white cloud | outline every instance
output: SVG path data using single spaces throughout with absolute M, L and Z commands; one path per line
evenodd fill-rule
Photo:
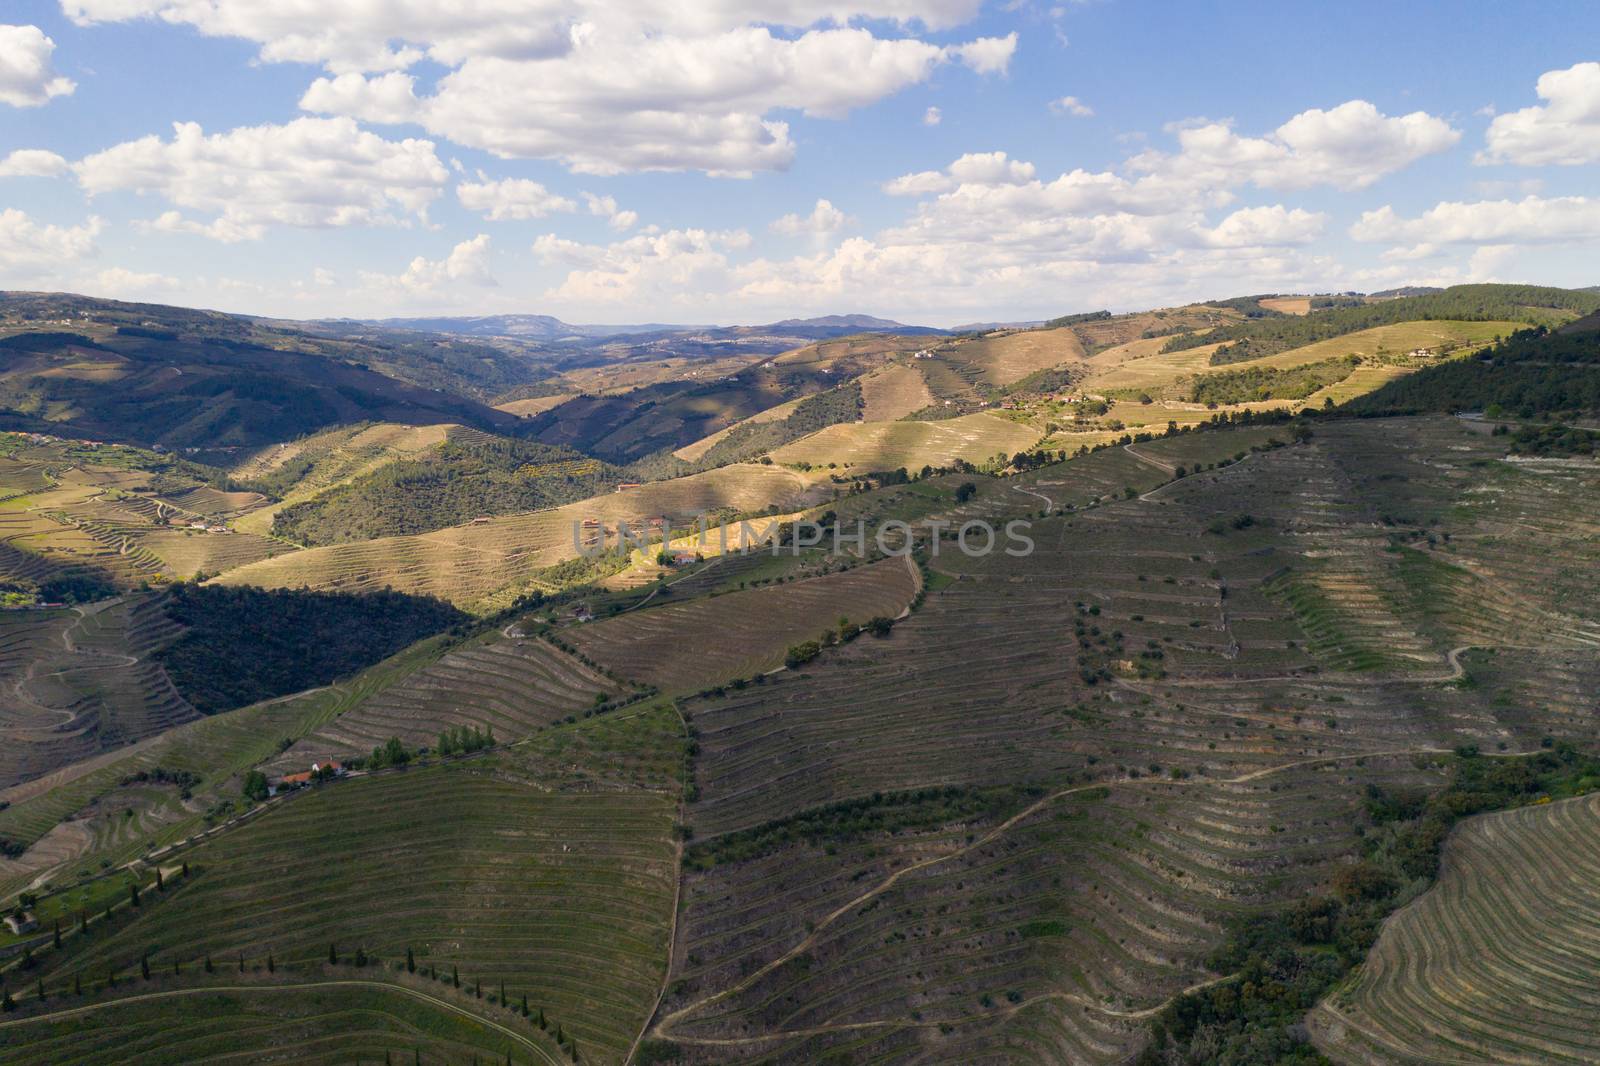
M 1414 244 L 1513 244 L 1600 240 L 1600 199 L 1579 196 L 1550 198 L 1530 196 L 1518 201 L 1441 202 L 1418 217 L 1405 219 L 1389 206 L 1364 213 L 1349 232 L 1360 241 Z
M 1178 180 L 1235 187 L 1250 183 L 1265 188 L 1304 188 L 1324 184 L 1347 190 L 1362 189 L 1426 156 L 1445 151 L 1459 142 L 1460 134 L 1444 120 L 1420 111 L 1398 117 L 1385 116 L 1367 101 L 1352 100 L 1329 110 L 1312 109 L 1296 115 L 1264 138 L 1245 137 L 1235 133 L 1227 121 L 1174 126 L 1181 150 L 1176 155 L 1149 151 L 1129 162 L 1134 169 Z
M 402 114 L 438 135 L 506 157 L 555 158 L 578 172 L 608 174 L 622 171 L 696 169 L 736 176 L 788 166 L 795 152 L 786 123 L 765 117 L 776 109 L 794 109 L 813 117 L 836 118 L 927 79 L 936 67 L 955 60 L 986 74 L 1005 64 L 1014 44 L 984 42 L 942 47 L 911 38 L 881 39 L 861 28 L 816 29 L 789 40 L 764 27 L 743 27 L 707 37 L 636 36 L 588 24 L 574 31 L 572 49 L 562 56 L 531 62 L 494 57 L 474 57 L 440 80 L 434 95 L 418 98 L 409 75 L 390 74 L 364 83 L 358 74 L 316 81 L 303 97 L 302 107 L 382 122 Z
M 826 199 L 818 199 L 810 215 L 788 214 L 772 223 L 771 228 L 774 232 L 789 236 L 811 235 L 821 237 L 837 232 L 849 222 L 848 216 Z
M 1014 32 L 1002 38 L 980 38 L 966 44 L 956 46 L 953 51 L 964 63 L 980 74 L 1000 74 L 1005 73 L 1015 52 L 1019 36 Z
M 418 121 L 424 106 L 415 93 L 415 83 L 412 77 L 396 71 L 369 78 L 355 72 L 349 72 L 330 78 L 320 78 L 313 83 L 300 99 L 300 108 L 308 111 L 356 116 L 370 122 L 388 124 L 400 124 Z
M 1477 157 L 1478 163 L 1508 163 L 1527 166 L 1550 165 L 1576 165 L 1600 161 L 1600 62 L 1584 62 L 1563 70 L 1546 71 L 1538 80 L 1535 92 L 1547 103 L 1500 115 L 1492 121 L 1486 135 L 1486 147 Z
M 447 3 L 436 0 L 390 0 L 312 5 L 305 0 L 61 0 L 64 13 L 80 24 L 158 17 L 167 22 L 192 25 L 208 36 L 237 37 L 259 44 L 263 61 L 321 63 L 336 72 L 401 70 L 426 57 L 449 67 L 475 56 L 536 60 L 568 51 L 574 31 L 600 23 L 648 27 L 667 35 L 711 35 L 756 23 L 800 29 L 825 22 L 843 24 L 856 17 L 940 30 L 967 22 L 978 13 L 981 0 L 702 0 L 689 4 L 668 0 L 475 0 Z
M 930 106 L 925 110 L 922 121 L 923 125 L 930 127 L 938 126 L 942 121 L 942 112 L 940 108 L 936 106 Z
M 0 102 L 18 108 L 41 106 L 56 97 L 71 94 L 76 87 L 74 82 L 55 73 L 51 64 L 55 42 L 34 25 L 0 25 Z
M 542 184 L 526 179 L 489 180 L 480 172 L 478 182 L 457 185 L 457 198 L 465 208 L 485 214 L 491 221 L 541 219 L 554 212 L 573 212 L 577 205 L 571 200 L 551 192 Z
M 1049 106 L 1054 113 L 1076 117 L 1093 117 L 1094 110 L 1077 97 L 1068 95 L 1051 102 Z
M 582 194 L 590 214 L 607 218 L 609 226 L 619 231 L 624 231 L 633 227 L 638 222 L 638 215 L 636 211 L 620 209 L 614 197 L 598 195 L 588 192 Z
M 446 259 L 430 260 L 422 256 L 415 257 L 402 274 L 392 275 L 364 272 L 361 278 L 368 289 L 397 291 L 414 296 L 437 296 L 455 289 L 494 287 L 498 284 L 490 269 L 491 239 L 486 233 L 455 245 Z
M 166 295 L 176 293 L 182 285 L 177 278 L 158 273 L 137 272 L 120 267 L 111 267 L 83 279 L 78 283 L 80 288 L 90 295 L 119 299 L 144 298 L 158 294 Z
M 1327 220 L 1326 215 L 1297 208 L 1288 209 L 1281 205 L 1240 209 L 1231 214 L 1206 234 L 1208 244 L 1218 248 L 1271 247 L 1309 244 L 1322 234 Z
M 586 307 L 607 307 L 622 303 L 707 307 L 725 302 L 734 271 L 727 253 L 747 247 L 751 239 L 744 231 L 652 230 L 606 245 L 586 245 L 549 235 L 534 242 L 534 253 L 547 263 L 573 267 L 562 282 L 545 293 L 548 298 Z
M 389 141 L 357 127 L 351 119 L 302 118 L 284 125 L 246 127 L 208 136 L 196 123 L 176 123 L 170 142 L 152 135 L 88 156 L 73 166 L 83 187 L 91 196 L 126 190 L 158 196 L 179 208 L 212 216 L 208 221 L 192 221 L 173 211 L 146 225 L 151 228 L 195 232 L 222 240 L 259 239 L 269 226 L 324 227 L 401 224 L 426 217 L 427 206 L 440 194 L 450 175 L 427 140 Z
M 327 70 L 301 97 L 304 110 L 385 123 L 420 123 L 432 134 L 505 157 L 552 158 L 586 174 L 659 169 L 737 175 L 787 167 L 796 152 L 787 125 L 772 113 L 792 109 L 814 117 L 836 118 L 929 78 L 943 64 L 961 64 L 981 75 L 1004 74 L 1017 46 L 1016 34 L 938 46 L 916 37 L 917 31 L 949 29 L 976 16 L 982 0 L 480 0 L 364 0 L 315 5 L 309 0 L 62 0 L 65 13 L 83 23 L 153 17 L 259 43 L 263 60 L 321 63 Z M 407 71 L 425 57 L 449 72 L 428 91 Z M 899 25 L 903 36 L 882 36 L 884 23 Z
M 17 149 L 0 161 L 0 177 L 50 177 L 66 173 L 70 168 L 68 162 L 61 156 L 51 151 L 35 149 Z
M 22 272 L 50 275 L 61 265 L 83 259 L 95 252 L 95 240 L 103 229 L 102 220 L 92 216 L 80 226 L 65 226 L 38 223 L 26 213 L 14 208 L 0 209 L 0 275 L 16 277 Z

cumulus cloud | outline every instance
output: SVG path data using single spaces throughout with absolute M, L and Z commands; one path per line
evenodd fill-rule
M 82 289 L 91 295 L 123 299 L 148 297 L 155 294 L 167 294 L 175 292 L 180 288 L 180 281 L 172 276 L 150 272 L 139 272 L 120 267 L 111 267 L 83 279 L 79 283 Z
M 1005 73 L 1017 46 L 1016 34 L 938 46 L 910 34 L 958 25 L 976 15 L 981 0 L 700 0 L 692 5 L 655 0 L 485 0 L 448 4 L 427 0 L 324 4 L 311 11 L 306 0 L 62 0 L 68 14 L 82 23 L 150 17 L 197 26 L 203 33 L 257 41 L 263 60 L 321 63 L 329 71 L 302 95 L 302 109 L 379 123 L 419 123 L 432 134 L 506 157 L 553 158 L 587 174 L 664 168 L 736 175 L 787 167 L 796 152 L 786 123 L 771 116 L 782 109 L 833 119 L 925 80 L 941 65 L 958 64 L 984 76 Z M 449 72 L 428 90 L 408 70 L 425 57 Z M 906 36 L 880 36 L 884 22 L 900 25 Z
M 1018 184 L 1032 180 L 1035 174 L 1034 164 L 1009 159 L 1004 150 L 984 153 L 968 153 L 958 158 L 943 171 L 926 171 L 907 174 L 886 182 L 882 188 L 887 194 L 899 196 L 920 196 L 949 191 L 968 183 L 984 185 L 1001 184 Z
M 1281 205 L 1240 209 L 1224 219 L 1214 228 L 1205 233 L 1207 243 L 1220 248 L 1271 247 L 1309 244 L 1321 235 L 1328 219 L 1324 214 L 1311 212 L 1299 208 L 1289 209 Z
M 55 42 L 34 25 L 0 25 L 0 102 L 17 108 L 38 107 L 56 97 L 71 94 L 77 87 L 72 80 L 56 74 L 51 65 Z
M 1093 109 L 1077 97 L 1068 95 L 1051 102 L 1049 106 L 1054 113 L 1075 117 L 1092 117 L 1094 113 Z
M 783 216 L 770 225 L 773 231 L 786 236 L 809 235 L 823 237 L 838 231 L 848 223 L 848 216 L 826 199 L 818 199 L 811 214 L 804 216 L 794 213 Z
M 49 177 L 61 175 L 69 171 L 69 164 L 63 157 L 51 151 L 35 149 L 19 149 L 12 152 L 0 161 L 0 177 Z
M 171 141 L 152 135 L 90 155 L 73 166 L 80 184 L 92 196 L 124 189 L 160 197 L 179 208 L 209 216 L 201 221 L 188 218 L 174 210 L 145 225 L 157 229 L 194 232 L 222 240 L 259 239 L 269 226 L 324 227 L 401 224 L 426 217 L 426 208 L 441 192 L 450 175 L 427 140 L 390 141 L 357 127 L 351 118 L 302 118 L 284 125 L 263 125 L 207 135 L 197 123 L 176 123 Z
M 91 217 L 81 225 L 67 226 L 40 223 L 18 208 L 0 209 L 0 275 L 16 277 L 25 272 L 49 275 L 62 265 L 82 259 L 94 253 L 96 239 L 103 230 L 103 223 L 98 217 Z
M 394 275 L 365 272 L 361 278 L 368 289 L 397 291 L 414 296 L 438 296 L 454 289 L 495 287 L 498 283 L 490 270 L 491 239 L 486 233 L 457 244 L 446 258 L 433 260 L 420 256 L 414 258 L 403 273 Z
M 491 221 L 541 219 L 554 212 L 570 212 L 576 209 L 574 201 L 551 192 L 542 184 L 526 179 L 510 179 L 491 181 L 480 172 L 478 182 L 457 185 L 457 197 L 464 208 L 485 214 Z
M 744 231 L 711 231 L 700 229 L 650 230 L 607 245 L 588 245 L 549 235 L 535 241 L 534 253 L 547 263 L 573 267 L 562 282 L 545 293 L 549 298 L 583 306 L 600 307 L 625 302 L 642 302 L 658 305 L 711 306 L 725 300 L 733 276 L 729 253 L 748 247 L 750 239 Z
M 1600 199 L 1581 196 L 1547 198 L 1528 196 L 1519 201 L 1442 202 L 1419 216 L 1405 219 L 1390 206 L 1364 213 L 1350 231 L 1352 236 L 1363 241 L 1418 245 L 1461 244 L 1509 244 L 1562 242 L 1600 239 Z
M 925 110 L 922 121 L 923 125 L 931 127 L 939 125 L 942 121 L 942 112 L 940 108 L 936 106 L 930 106 Z
M 555 158 L 579 172 L 609 174 L 627 170 L 698 170 L 735 176 L 787 167 L 796 152 L 786 123 L 765 117 L 777 109 L 792 109 L 813 117 L 836 118 L 927 79 L 935 68 L 952 60 L 989 74 L 1006 63 L 1015 43 L 938 46 L 913 38 L 882 39 L 862 28 L 812 29 L 790 40 L 763 26 L 744 26 L 707 37 L 637 36 L 610 26 L 584 24 L 564 55 L 535 62 L 489 56 L 471 58 L 440 80 L 434 94 L 418 97 L 412 76 L 393 73 L 366 79 L 355 73 L 317 80 L 301 99 L 305 109 L 352 116 L 374 122 L 415 121 L 439 136 L 506 157 Z
M 633 227 L 639 221 L 637 212 L 630 210 L 620 209 L 614 197 L 598 195 L 588 192 L 582 194 L 590 214 L 606 218 L 612 228 L 619 231 L 624 231 Z
M 1566 69 L 1546 72 L 1537 80 L 1536 94 L 1547 103 L 1496 116 L 1487 130 L 1485 149 L 1476 157 L 1479 163 L 1508 163 L 1528 166 L 1547 165 L 1576 165 L 1600 161 L 1600 62 L 1585 62 Z
M 1225 122 L 1207 122 L 1175 128 L 1181 150 L 1175 155 L 1150 151 L 1129 162 L 1134 169 L 1178 180 L 1236 186 L 1251 184 L 1265 188 L 1305 188 L 1323 184 L 1346 190 L 1363 189 L 1427 156 L 1448 150 L 1458 142 L 1461 134 L 1444 120 L 1420 111 L 1397 117 L 1386 116 L 1368 101 L 1352 100 L 1329 110 L 1313 109 L 1298 114 L 1264 137 L 1240 136 Z

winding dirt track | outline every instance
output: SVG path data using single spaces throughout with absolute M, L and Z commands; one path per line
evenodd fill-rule
M 1293 769 L 1390 756 L 1448 753 L 1454 749 L 1426 747 L 1297 760 L 1227 779 L 1166 781 L 1154 778 L 1116 779 L 1059 790 L 1039 799 L 967 845 L 953 851 L 904 867 L 820 919 L 809 934 L 785 953 L 729 987 L 668 1014 L 649 1029 L 657 1037 L 688 1043 L 730 1046 L 767 1043 L 779 1039 L 841 1031 L 883 1028 L 902 1028 L 940 1024 L 889 1020 L 818 1026 L 800 1030 L 786 1030 L 755 1037 L 718 1039 L 671 1036 L 671 1027 L 683 1018 L 747 989 L 769 973 L 810 949 L 831 924 L 890 889 L 905 875 L 953 860 L 992 842 L 1018 824 L 1068 796 L 1102 788 L 1146 786 L 1152 784 L 1182 788 L 1199 788 L 1217 785 L 1248 783 Z M 1154 1016 L 1180 996 L 1226 980 L 1233 975 L 1220 975 L 1193 986 L 1152 1007 L 1130 1012 L 1119 1011 L 1071 993 L 1047 993 L 992 1013 L 996 1016 L 1008 1016 L 1030 1004 L 1050 999 L 1067 1000 L 1108 1015 L 1131 1020 Z M 1519 757 L 1527 752 L 1494 753 L 1498 757 Z

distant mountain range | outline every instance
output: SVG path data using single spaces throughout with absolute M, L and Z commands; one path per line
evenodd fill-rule
M 730 326 L 655 323 L 610 325 L 571 324 L 549 315 L 512 314 L 465 317 L 363 319 L 362 324 L 387 328 L 480 337 L 506 337 L 548 343 L 593 343 L 628 337 L 632 341 L 684 336 L 707 342 L 748 341 L 754 338 L 796 339 L 806 341 L 870 332 L 917 334 L 941 334 L 947 331 L 901 323 L 866 315 L 834 315 L 805 319 L 789 319 L 764 325 Z

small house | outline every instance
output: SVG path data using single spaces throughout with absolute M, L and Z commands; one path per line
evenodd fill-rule
M 19 914 L 9 914 L 5 916 L 4 922 L 8 930 L 14 935 L 21 935 L 38 929 L 38 923 L 31 912 L 23 912 Z

